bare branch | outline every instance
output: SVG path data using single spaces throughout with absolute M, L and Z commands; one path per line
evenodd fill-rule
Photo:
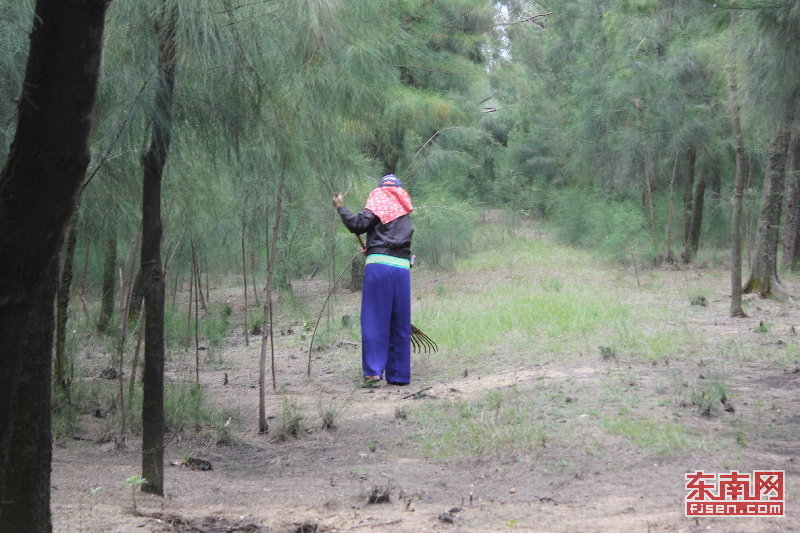
M 555 13 L 551 11 L 546 13 L 529 15 L 526 13 L 527 16 L 518 20 L 510 22 L 494 24 L 492 27 L 506 27 L 515 25 L 520 24 L 526 22 L 530 22 L 539 28 L 544 30 L 544 27 L 537 23 L 535 19 L 548 16 Z
M 227 13 L 231 13 L 236 10 L 255 5 L 272 2 L 272 0 L 263 0 L 259 1 L 251 2 L 232 7 L 232 8 L 217 12 L 218 14 Z
M 456 129 L 460 127 L 449 127 L 437 131 L 418 149 L 414 156 L 415 159 L 419 154 L 428 144 L 432 142 L 434 138 L 440 134 L 441 132 L 446 131 L 452 129 Z

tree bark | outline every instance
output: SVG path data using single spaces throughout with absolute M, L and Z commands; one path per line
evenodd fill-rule
M 273 313 L 272 298 L 275 262 L 277 251 L 278 230 L 280 226 L 283 195 L 284 175 L 282 171 L 279 180 L 276 198 L 276 207 L 268 260 L 267 281 L 266 285 L 264 311 L 265 315 L 262 336 L 259 375 L 259 431 L 265 434 L 268 430 L 265 402 L 266 360 L 266 342 L 270 340 L 271 352 L 271 368 L 273 389 L 276 389 L 276 377 L 273 336 Z
M 683 240 L 684 248 L 688 247 L 690 229 L 693 210 L 693 193 L 695 177 L 696 159 L 696 148 L 694 144 L 690 144 L 687 149 L 686 158 L 686 171 L 684 181 L 684 210 L 682 223 L 683 231 Z
M 51 354 L 54 324 L 52 305 L 56 290 L 57 266 L 58 260 L 54 260 L 48 276 L 34 300 L 34 308 L 29 316 L 29 324 L 21 350 L 24 361 L 19 386 L 19 394 L 6 476 L 6 493 L 9 497 L 4 501 L 0 517 L 0 531 L 14 532 L 47 533 L 52 532 L 50 508 L 50 477 L 52 456 L 51 433 Z
M 768 149 L 767 158 L 767 166 L 762 193 L 756 238 L 755 255 L 750 277 L 742 289 L 744 293 L 759 293 L 763 298 L 784 297 L 789 294 L 781 285 L 777 276 L 777 258 L 778 234 L 785 183 L 786 163 L 790 135 L 787 121 L 779 125 L 774 138 Z
M 246 223 L 244 214 L 243 213 L 242 222 L 242 234 L 241 238 L 242 256 L 242 272 L 244 287 L 244 319 L 243 317 L 245 340 L 245 345 L 249 347 L 249 315 L 248 296 L 247 273 L 247 263 L 246 248 L 245 244 L 246 240 Z
M 95 97 L 100 68 L 106 0 L 36 0 L 22 96 L 19 100 L 15 137 L 9 149 L 8 159 L 0 175 L 0 256 L 0 400 L 0 499 L 3 502 L 5 476 L 23 357 L 22 342 L 28 335 L 32 315 L 38 303 L 33 295 L 42 295 L 48 270 L 60 247 L 90 159 L 89 142 L 93 126 Z
M 742 263 L 741 223 L 742 215 L 742 203 L 745 180 L 744 158 L 745 152 L 741 129 L 740 116 L 740 106 L 738 100 L 738 91 L 736 79 L 736 26 L 738 18 L 736 11 L 731 10 L 731 39 L 729 47 L 729 63 L 727 67 L 727 76 L 729 96 L 729 108 L 735 154 L 735 180 L 732 201 L 731 230 L 731 294 L 730 317 L 747 317 L 742 308 L 742 279 L 741 275 Z
M 359 292 L 362 290 L 365 268 L 365 259 L 363 256 L 352 261 L 351 269 L 350 292 Z
M 138 234 L 134 233 L 131 238 L 125 262 L 121 271 L 120 282 L 117 336 L 118 396 L 118 404 L 120 412 L 121 422 L 119 437 L 116 442 L 118 448 L 124 449 L 126 445 L 127 431 L 127 418 L 128 412 L 125 400 L 124 387 L 124 357 L 128 328 L 128 313 L 130 306 L 130 300 L 134 275 L 134 257 L 139 251 L 140 242 Z
M 666 228 L 667 248 L 665 259 L 671 263 L 675 261 L 672 253 L 672 218 L 674 202 L 674 187 L 676 178 L 679 159 L 679 151 L 676 149 L 669 189 L 669 198 L 667 222 Z
M 155 114 L 151 144 L 143 159 L 143 183 L 142 222 L 143 234 L 141 260 L 142 275 L 144 279 L 145 309 L 143 392 L 142 477 L 147 480 L 141 487 L 143 492 L 163 495 L 164 412 L 163 402 L 164 398 L 164 310 L 165 294 L 161 255 L 161 247 L 163 230 L 161 218 L 161 185 L 171 140 L 171 121 L 175 74 L 176 35 L 178 12 L 176 6 L 168 7 L 165 1 L 156 24 L 159 43 L 158 69 L 159 81 L 155 96 Z
M 796 271 L 800 265 L 800 136 L 796 132 L 790 146 L 790 169 L 787 178 L 786 209 L 784 231 L 782 263 Z
M 706 185 L 706 181 L 705 174 L 701 173 L 697 181 L 692 202 L 692 211 L 689 223 L 689 229 L 686 246 L 684 254 L 684 262 L 691 263 L 698 253 L 703 214 Z
M 111 221 L 106 228 L 108 232 L 101 293 L 101 307 L 100 314 L 98 318 L 97 329 L 98 333 L 105 334 L 109 333 L 113 330 L 112 323 L 115 301 L 116 273 L 117 267 L 117 227 L 115 222 Z
M 140 268 L 136 274 L 132 288 L 129 308 L 128 313 L 128 320 L 131 322 L 135 321 L 141 313 L 144 299 L 144 290 L 143 286 L 144 280 L 142 272 Z

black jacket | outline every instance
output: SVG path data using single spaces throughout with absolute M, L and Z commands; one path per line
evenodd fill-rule
M 401 258 L 410 258 L 413 229 L 410 216 L 406 214 L 386 224 L 382 224 L 377 216 L 367 209 L 355 214 L 351 213 L 344 207 L 339 207 L 337 210 L 345 226 L 353 233 L 359 235 L 365 233 L 367 234 L 366 242 L 367 254 L 383 254 Z

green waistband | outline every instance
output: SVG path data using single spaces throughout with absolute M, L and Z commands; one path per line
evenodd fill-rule
M 410 269 L 410 260 L 391 256 L 382 254 L 369 254 L 366 260 L 366 264 L 371 264 L 376 263 L 389 265 L 403 268 Z

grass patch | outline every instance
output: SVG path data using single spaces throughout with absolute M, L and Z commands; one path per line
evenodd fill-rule
M 699 445 L 698 440 L 683 426 L 675 422 L 666 420 L 662 421 L 628 417 L 616 417 L 605 419 L 602 423 L 602 427 L 607 431 L 612 434 L 621 436 L 632 445 L 643 448 L 652 454 L 660 456 L 677 454 L 690 449 L 696 449 Z
M 474 366 L 485 363 L 487 353 L 502 352 L 512 355 L 506 360 L 491 359 L 493 369 L 500 363 L 523 364 L 544 360 L 566 352 L 582 352 L 596 342 L 591 339 L 613 332 L 621 324 L 627 324 L 632 317 L 631 307 L 619 298 L 612 283 L 596 283 L 598 275 L 591 266 L 593 262 L 588 254 L 559 246 L 546 238 L 519 242 L 512 247 L 486 250 L 459 263 L 458 269 L 474 282 L 467 284 L 438 281 L 414 309 L 414 323 L 438 343 L 441 349 L 437 356 L 443 363 L 457 355 L 459 359 Z M 562 272 L 573 268 L 580 271 L 580 275 L 567 277 Z
M 565 436 L 562 414 L 558 408 L 537 399 L 536 394 L 511 388 L 507 391 L 492 391 L 477 400 L 440 403 L 428 403 L 413 411 L 414 419 L 418 425 L 417 439 L 424 454 L 434 460 L 445 460 L 474 458 L 487 459 L 491 458 L 507 461 L 527 461 L 543 446 L 555 438 L 557 431 L 560 439 Z
M 284 394 L 281 399 L 281 407 L 277 419 L 277 423 L 274 429 L 274 433 L 276 440 L 282 442 L 292 438 L 299 438 L 306 430 L 308 418 L 303 407 L 299 404 L 295 398 Z

